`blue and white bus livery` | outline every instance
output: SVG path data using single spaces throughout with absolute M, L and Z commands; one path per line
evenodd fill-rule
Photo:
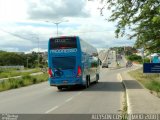
M 69 86 L 78 85 L 82 85 L 86 87 L 89 87 L 90 83 L 93 82 L 98 82 L 99 78 L 100 64 L 100 60 L 99 60 L 97 51 L 94 47 L 82 40 L 77 36 L 65 36 L 61 37 L 50 38 L 48 44 L 48 64 L 49 70 L 48 68 L 49 78 L 49 82 L 51 86 L 56 86 L 60 90 Z

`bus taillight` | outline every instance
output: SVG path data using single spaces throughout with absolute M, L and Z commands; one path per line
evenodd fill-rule
M 50 68 L 49 67 L 48 72 L 49 76 L 52 77 L 52 69 Z
M 77 76 L 78 77 L 80 77 L 82 73 L 81 67 L 79 66 L 78 65 Z

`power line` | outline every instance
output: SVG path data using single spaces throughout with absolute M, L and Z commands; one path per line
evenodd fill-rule
M 0 28 L 1 31 L 7 33 L 11 35 L 22 39 L 29 40 L 29 38 L 26 38 L 14 33 L 6 31 L 7 30 L 1 29 Z
M 109 30 L 105 30 L 101 31 L 87 31 L 73 32 L 69 32 L 69 34 L 83 34 L 92 33 L 96 33 L 107 32 Z M 4 32 L 12 35 L 20 38 L 23 39 L 29 40 L 31 38 L 26 38 L 17 34 L 13 33 L 10 32 L 3 29 L 0 29 L 0 30 Z M 47 34 L 39 34 L 42 35 L 49 35 L 53 33 L 49 33 Z M 64 34 L 65 34 L 65 33 L 64 32 Z
M 109 30 L 105 30 L 103 31 L 89 31 L 79 32 L 75 32 L 76 33 L 86 33 L 99 32 L 107 32 Z M 74 32 L 73 32 L 73 33 L 74 33 Z

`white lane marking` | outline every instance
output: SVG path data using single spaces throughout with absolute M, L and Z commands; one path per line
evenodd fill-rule
M 72 97 L 68 99 L 64 102 L 68 102 L 72 100 L 74 98 Z
M 60 107 L 66 103 L 70 101 L 74 98 L 82 93 L 83 92 L 78 92 L 77 94 L 69 98 L 59 105 L 52 108 L 45 112 L 47 114 L 55 110 Z
M 49 113 L 54 110 L 58 108 L 60 106 L 56 106 L 45 112 L 46 114 Z
M 120 73 L 117 74 L 117 79 L 121 81 L 122 81 L 122 77 Z
M 67 99 L 65 102 L 69 102 L 70 101 L 74 98 L 82 93 L 83 92 L 78 92 L 77 94 Z
M 123 84 L 125 86 L 126 94 L 126 100 L 128 108 L 128 114 L 132 113 L 130 99 L 129 101 L 128 91 L 127 93 L 128 89 L 127 91 L 125 84 L 122 82 Z M 117 79 L 118 77 L 120 81 L 121 80 L 122 81 L 122 79 L 123 81 L 122 76 L 119 72 L 117 75 Z

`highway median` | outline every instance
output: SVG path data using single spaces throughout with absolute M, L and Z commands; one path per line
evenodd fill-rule
M 40 72 L 42 70 L 38 69 L 31 69 L 23 70 L 9 69 L 0 69 L 0 79 L 11 77 L 19 76 L 28 74 Z
M 46 81 L 48 80 L 48 74 L 46 73 L 45 73 L 38 75 L 34 75 L 34 76 L 27 74 L 21 76 L 23 77 L 17 78 L 10 78 L 7 80 L 3 80 L 5 81 L 0 82 L 0 92 L 2 91 L 11 90 L 9 89 L 14 89 L 22 87 L 31 85 Z

